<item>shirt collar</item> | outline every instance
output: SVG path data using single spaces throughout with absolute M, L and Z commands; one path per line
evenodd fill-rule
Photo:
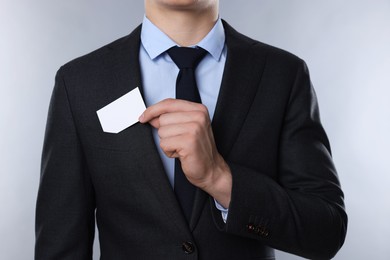
M 173 46 L 177 46 L 178 45 L 156 26 L 145 16 L 144 16 L 141 33 L 141 42 L 147 53 L 152 60 L 160 55 Z M 210 32 L 198 43 L 194 46 L 198 46 L 204 49 L 210 53 L 214 59 L 219 60 L 221 56 L 225 43 L 225 34 L 223 26 L 220 17 Z

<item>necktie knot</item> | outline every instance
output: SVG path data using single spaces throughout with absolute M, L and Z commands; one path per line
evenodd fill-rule
M 184 69 L 186 68 L 195 69 L 199 63 L 207 53 L 207 51 L 201 48 L 200 48 L 178 47 L 176 46 L 171 48 L 167 51 L 169 55 L 179 69 Z

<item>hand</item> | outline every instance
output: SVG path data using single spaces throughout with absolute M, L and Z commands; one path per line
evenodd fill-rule
M 173 99 L 166 99 L 146 109 L 139 119 L 141 123 L 145 123 L 149 122 L 152 126 L 158 129 L 158 134 L 160 138 L 160 145 L 165 154 L 169 157 L 179 159 L 184 173 L 189 181 L 194 185 L 206 191 L 218 201 L 223 206 L 227 208 L 230 202 L 232 179 L 230 169 L 222 157 L 217 150 L 214 139 L 208 112 L 207 108 L 204 105 L 183 100 Z

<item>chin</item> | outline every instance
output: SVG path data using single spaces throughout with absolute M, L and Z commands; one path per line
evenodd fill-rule
M 156 2 L 160 2 L 158 3 L 167 7 L 179 9 L 183 9 L 200 8 L 208 6 L 213 3 L 217 1 L 214 0 L 155 0 Z

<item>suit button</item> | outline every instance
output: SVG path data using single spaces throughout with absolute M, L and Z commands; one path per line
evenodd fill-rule
M 256 226 L 254 231 L 257 235 L 258 234 L 261 232 L 261 227 L 260 226 Z
M 182 250 L 187 254 L 192 254 L 194 252 L 195 248 L 192 242 L 186 241 L 188 242 L 183 242 L 182 245 Z
M 248 223 L 247 228 L 249 232 L 254 232 L 255 228 L 254 224 L 249 224 Z
M 269 234 L 269 232 L 266 227 L 262 226 L 260 228 L 259 226 L 259 231 L 257 233 L 262 236 L 265 237 L 267 237 Z

